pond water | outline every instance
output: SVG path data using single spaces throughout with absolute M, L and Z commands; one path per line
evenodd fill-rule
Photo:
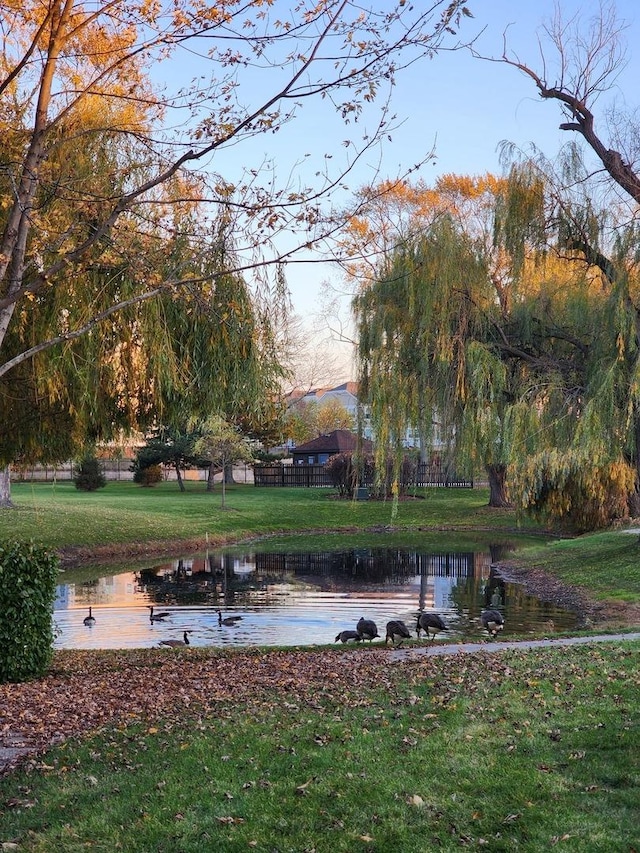
M 265 550 L 252 546 L 165 559 L 126 570 L 121 567 L 89 580 L 76 579 L 76 572 L 68 573 L 69 582 L 59 585 L 54 609 L 55 647 L 61 649 L 83 649 L 151 647 L 166 639 L 181 639 L 186 630 L 192 646 L 244 647 L 253 645 L 284 646 L 332 643 L 340 631 L 354 628 L 360 616 L 376 621 L 383 643 L 387 620 L 403 619 L 415 637 L 416 616 L 420 610 L 440 613 L 451 630 L 447 636 L 458 641 L 487 637 L 480 624 L 479 615 L 486 606 L 498 607 L 506 619 L 502 636 L 557 632 L 574 629 L 577 615 L 525 594 L 521 586 L 504 582 L 491 565 L 505 550 L 483 544 L 476 550 L 450 551 L 392 546 L 360 547 L 300 552 Z M 163 622 L 150 622 L 149 605 L 170 614 Z M 233 626 L 218 625 L 218 609 L 226 616 L 242 616 Z M 82 623 L 90 605 L 96 622 L 89 628 Z

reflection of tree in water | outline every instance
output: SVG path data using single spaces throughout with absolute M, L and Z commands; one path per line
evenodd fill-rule
M 272 575 L 291 574 L 296 577 L 333 578 L 342 584 L 346 581 L 358 584 L 379 584 L 401 585 L 410 582 L 417 576 L 466 576 L 474 572 L 474 554 L 460 553 L 430 554 L 411 550 L 378 548 L 380 549 L 354 549 L 342 551 L 293 553 L 255 553 L 255 564 L 258 571 Z
M 304 584 L 323 589 L 361 590 L 369 587 L 400 586 L 411 583 L 418 576 L 425 580 L 429 577 L 466 577 L 474 574 L 474 555 L 470 553 L 447 553 L 431 554 L 407 549 L 365 548 L 339 551 L 287 553 L 270 553 L 258 552 L 241 555 L 236 552 L 216 552 L 196 561 L 180 559 L 171 563 L 142 568 L 136 575 L 138 587 L 156 604 L 247 604 L 256 592 L 260 593 L 262 602 L 278 603 L 278 585 Z M 237 565 L 249 567 L 249 572 L 235 572 Z

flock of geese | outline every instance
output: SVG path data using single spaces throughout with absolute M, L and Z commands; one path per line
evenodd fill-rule
M 189 635 L 193 632 L 190 630 L 184 630 L 182 639 L 167 639 L 159 641 L 159 645 L 176 648 L 190 645 Z M 152 624 L 156 622 L 162 622 L 173 614 L 168 611 L 163 611 L 157 612 L 151 604 L 146 607 L 150 610 L 149 619 Z M 218 625 L 231 627 L 237 624 L 243 617 L 239 615 L 234 615 L 223 618 L 221 610 L 217 610 L 218 620 Z M 97 622 L 92 613 L 92 607 L 89 606 L 89 613 L 83 620 L 83 624 L 88 627 L 91 627 Z
M 372 620 L 361 617 L 356 626 L 355 630 L 342 630 L 335 638 L 335 642 L 346 643 L 350 641 L 359 642 L 368 640 L 369 642 L 380 637 L 376 623 Z M 438 633 L 450 631 L 448 627 L 440 615 L 432 612 L 420 612 L 417 617 L 416 629 L 416 635 L 419 640 L 423 630 L 428 638 L 432 643 Z M 504 618 L 500 611 L 493 609 L 487 609 L 482 612 L 480 618 L 483 627 L 493 640 L 504 628 Z M 400 645 L 403 640 L 412 637 L 411 632 L 403 620 L 395 619 L 386 623 L 385 646 L 390 639 L 393 645 Z
M 335 642 L 346 643 L 350 641 L 359 642 L 368 640 L 370 642 L 380 637 L 376 623 L 372 620 L 361 617 L 354 630 L 342 630 L 335 638 Z M 432 643 L 438 633 L 450 631 L 440 614 L 429 612 L 420 612 L 417 617 L 416 635 L 419 640 L 423 632 Z M 482 610 L 480 618 L 483 627 L 493 640 L 504 627 L 504 618 L 500 611 L 493 609 Z M 413 636 L 403 620 L 397 619 L 386 622 L 385 646 L 390 639 L 393 645 L 400 645 L 403 640 Z M 184 630 L 182 639 L 167 639 L 159 641 L 159 645 L 171 647 L 181 647 L 190 645 L 189 636 L 191 630 Z M 218 626 L 234 627 L 243 617 L 239 615 L 223 617 L 222 612 L 218 609 Z M 153 605 L 148 605 L 150 623 L 161 622 L 172 615 L 169 611 L 155 612 Z M 89 614 L 82 620 L 85 626 L 92 627 L 96 621 L 89 606 Z

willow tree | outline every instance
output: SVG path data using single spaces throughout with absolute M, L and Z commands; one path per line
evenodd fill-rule
M 183 259 L 168 265 L 165 244 L 191 235 L 173 209 L 197 205 L 201 234 L 221 220 L 230 221 L 240 256 L 233 274 L 251 269 L 265 294 L 271 285 L 268 266 L 314 248 L 333 233 L 335 222 L 326 224 L 320 207 L 344 182 L 359 157 L 388 137 L 393 128 L 388 112 L 392 87 L 403 67 L 433 53 L 450 38 L 466 10 L 466 0 L 435 0 L 428 8 L 374 3 L 368 8 L 348 0 L 312 0 L 270 16 L 265 0 L 225 0 L 210 5 L 184 0 L 165 5 L 125 0 L 90 4 L 68 0 L 45 3 L 8 1 L 0 9 L 4 48 L 0 68 L 0 123 L 3 137 L 0 220 L 0 376 L 29 389 L 32 400 L 46 401 L 38 444 L 47 436 L 47 420 L 77 405 L 79 396 L 66 400 L 62 382 L 53 376 L 68 343 L 90 334 L 115 340 L 130 320 L 127 309 L 165 297 L 170 301 L 199 290 L 203 281 Z M 257 136 L 285 135 L 305 114 L 306 104 L 328 105 L 336 136 L 327 139 L 327 154 L 341 152 L 345 156 L 321 157 L 315 170 L 304 163 L 306 178 L 293 165 L 281 180 L 274 163 L 249 160 L 230 177 L 226 152 L 246 142 L 249 149 Z M 30 324 L 30 308 L 35 301 L 50 309 L 50 323 Z M 202 57 L 191 81 L 184 80 L 182 57 Z M 283 244 L 276 242 L 283 233 L 296 236 Z M 369 121 L 356 124 L 365 107 Z M 75 359 L 88 378 L 92 371 Z M 135 391 L 121 391 L 133 401 Z M 151 83 L 149 68 L 160 85 Z M 104 371 L 115 370 L 111 359 Z
M 177 296 L 165 291 L 154 300 L 130 302 L 122 307 L 118 321 L 105 322 L 65 341 L 59 350 L 41 351 L 6 375 L 0 383 L 0 448 L 4 462 L 55 462 L 75 456 L 87 442 L 107 441 L 133 431 L 145 431 L 154 425 L 178 425 L 190 418 L 218 411 L 259 422 L 272 403 L 280 370 L 271 342 L 270 318 L 240 275 L 228 271 L 233 255 L 228 236 L 220 228 L 214 242 L 209 235 L 198 235 L 196 223 L 192 223 L 190 239 L 162 240 L 163 251 L 155 256 L 141 244 L 137 248 L 147 272 L 161 278 L 167 265 L 181 266 L 199 285 Z M 103 254 L 98 264 L 78 272 L 73 287 L 95 293 L 90 308 L 80 301 L 60 304 L 55 288 L 26 303 L 10 327 L 6 342 L 15 352 L 25 348 L 35 335 L 54 335 L 63 314 L 67 328 L 83 326 L 88 311 L 96 311 L 117 293 L 124 302 L 135 287 L 131 265 Z M 146 238 L 152 243 L 155 236 L 149 228 Z M 205 256 L 203 246 L 214 245 Z
M 456 466 L 483 467 L 490 482 L 490 506 L 508 504 L 507 471 L 512 474 L 534 455 L 575 450 L 588 434 L 611 446 L 611 432 L 596 429 L 595 379 L 616 338 L 602 333 L 611 327 L 611 303 L 602 290 L 600 280 L 550 252 L 560 247 L 558 219 L 553 233 L 548 229 L 551 200 L 538 170 L 526 165 L 513 168 L 505 180 L 446 179 L 447 206 L 422 229 L 417 221 L 415 235 L 390 254 L 373 282 L 353 302 L 359 329 L 359 352 L 364 391 L 368 396 L 380 445 L 398 445 L 408 425 L 436 424 Z M 422 441 L 430 445 L 429 430 L 422 428 Z M 516 497 L 522 501 L 525 492 L 519 487 Z
M 487 314 L 491 300 L 490 280 L 484 258 L 470 239 L 446 216 L 436 221 L 426 233 L 417 236 L 391 254 L 376 281 L 353 300 L 357 323 L 361 392 L 369 405 L 380 463 L 390 447 L 399 455 L 408 425 L 419 428 L 422 446 L 430 446 L 436 434 L 447 445 L 447 453 L 461 466 L 483 465 L 491 479 L 491 505 L 503 505 L 507 500 L 504 488 L 504 461 L 502 457 L 501 414 L 508 385 L 508 376 L 500 362 L 488 353 L 485 359 L 473 343 L 487 338 Z
M 624 23 L 617 18 L 614 5 L 605 5 L 588 21 L 578 15 L 564 22 L 560 6 L 538 40 L 543 70 L 505 52 L 501 60 L 523 73 L 532 81 L 542 99 L 558 104 L 564 117 L 559 127 L 576 138 L 561 155 L 559 168 L 538 152 L 530 162 L 554 189 L 554 201 L 548 221 L 564 255 L 587 274 L 600 280 L 607 307 L 599 337 L 602 357 L 593 364 L 582 403 L 584 407 L 570 456 L 561 453 L 554 461 L 542 460 L 548 475 L 535 477 L 539 490 L 528 490 L 533 502 L 554 482 L 554 495 L 582 480 L 582 498 L 603 506 L 615 491 L 629 485 L 628 464 L 634 470 L 628 505 L 633 516 L 640 513 L 640 293 L 638 268 L 640 183 L 638 168 L 638 124 L 632 112 L 621 112 L 617 103 L 606 100 L 625 62 Z M 609 491 L 602 472 L 607 465 L 612 471 Z M 592 110 L 598 100 L 602 119 Z

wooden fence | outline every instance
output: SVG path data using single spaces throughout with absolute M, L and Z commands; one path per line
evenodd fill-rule
M 259 486 L 284 487 L 305 487 L 309 488 L 332 487 L 333 483 L 323 464 L 306 465 L 272 464 L 266 464 L 254 465 L 254 485 Z M 461 477 L 437 464 L 419 463 L 417 467 L 415 479 L 411 482 L 412 486 L 427 487 L 473 488 L 473 480 L 466 477 Z M 374 483 L 365 481 L 361 483 L 361 487 L 371 487 Z

